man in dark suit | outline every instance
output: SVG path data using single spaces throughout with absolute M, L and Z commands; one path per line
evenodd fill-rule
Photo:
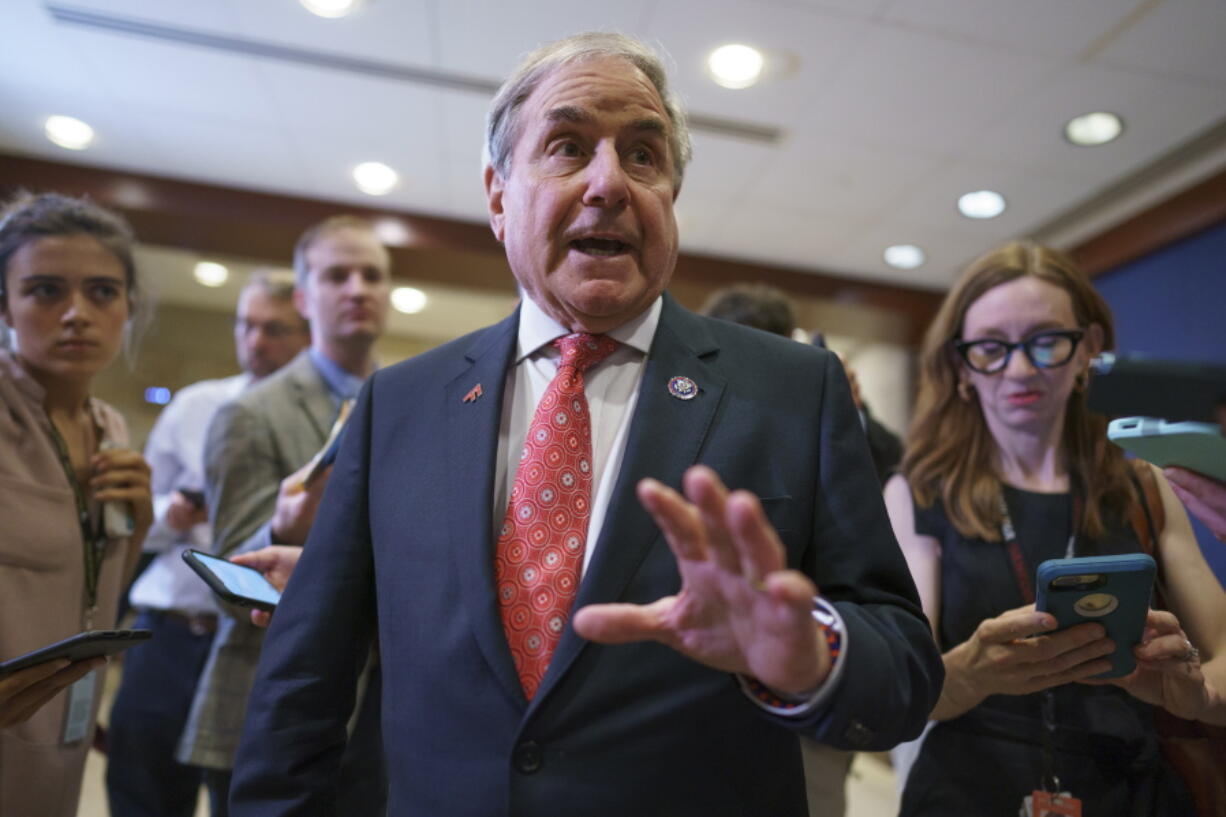
M 663 294 L 678 255 L 673 204 L 690 150 L 685 126 L 657 58 L 641 44 L 615 34 L 572 37 L 537 50 L 499 92 L 489 115 L 485 179 L 491 223 L 526 297 L 516 313 L 497 325 L 375 374 L 363 390 L 306 548 L 268 632 L 236 766 L 232 808 L 236 815 L 330 814 L 354 683 L 372 638 L 377 637 L 384 669 L 383 727 L 391 815 L 618 815 L 786 817 L 808 813 L 796 733 L 849 748 L 881 749 L 918 734 L 940 690 L 942 666 L 888 522 L 845 377 L 832 354 L 689 313 Z

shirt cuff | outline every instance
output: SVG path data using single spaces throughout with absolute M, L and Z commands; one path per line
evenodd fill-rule
M 736 676 L 742 690 L 754 704 L 772 714 L 784 717 L 797 718 L 808 716 L 823 705 L 836 690 L 841 679 L 849 642 L 843 620 L 834 606 L 818 596 L 813 598 L 814 608 L 812 615 L 828 645 L 831 657 L 831 669 L 821 684 L 809 694 L 793 695 L 773 690 L 754 678 L 740 674 Z

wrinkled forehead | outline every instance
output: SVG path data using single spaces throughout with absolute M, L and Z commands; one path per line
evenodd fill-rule
M 664 103 L 657 89 L 644 72 L 623 57 L 604 57 L 582 58 L 557 65 L 544 74 L 520 110 L 528 127 L 556 121 L 590 123 L 598 119 L 614 118 L 630 126 L 655 131 L 666 137 L 671 134 L 671 126 Z

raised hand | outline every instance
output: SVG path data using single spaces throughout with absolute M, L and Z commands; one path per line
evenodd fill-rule
M 575 612 L 574 630 L 591 641 L 614 644 L 645 640 L 662 642 L 698 662 L 724 671 L 747 674 L 782 693 L 802 694 L 816 689 L 830 672 L 831 660 L 828 647 L 811 615 L 817 588 L 803 573 L 785 569 L 784 551 L 757 498 L 746 490 L 729 493 L 714 471 L 702 465 L 689 469 L 683 480 L 684 496 L 651 478 L 638 484 L 638 498 L 659 525 L 677 561 L 682 583 L 681 592 L 646 605 L 620 604 L 591 605 Z

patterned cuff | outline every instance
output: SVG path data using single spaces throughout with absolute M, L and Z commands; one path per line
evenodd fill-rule
M 822 683 L 809 694 L 792 695 L 771 689 L 754 678 L 737 674 L 737 679 L 744 693 L 759 707 L 775 715 L 794 718 L 807 716 L 823 704 L 836 688 L 843 673 L 844 657 L 849 646 L 843 621 L 836 609 L 822 597 L 813 597 L 814 609 L 812 614 L 829 648 L 832 663 L 830 671 Z

